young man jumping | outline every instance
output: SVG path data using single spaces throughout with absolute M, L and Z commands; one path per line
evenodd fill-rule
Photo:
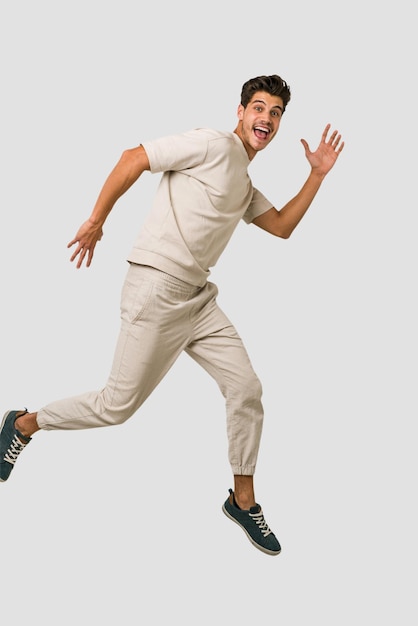
M 104 223 L 116 202 L 145 171 L 162 174 L 155 199 L 128 259 L 129 265 L 121 297 L 121 328 L 109 377 L 103 389 L 48 403 L 38 411 L 10 410 L 4 416 L 0 433 L 0 481 L 7 481 L 20 453 L 38 430 L 74 430 L 122 424 L 136 412 L 162 379 L 182 352 L 186 352 L 214 378 L 225 399 L 229 460 L 235 485 L 222 507 L 225 514 L 242 528 L 253 545 L 267 554 L 276 555 L 281 551 L 279 541 L 266 523 L 261 506 L 256 502 L 253 483 L 263 422 L 262 388 L 242 341 L 233 325 L 217 304 L 217 287 L 207 279 L 240 220 L 253 224 L 277 237 L 288 238 L 308 210 L 324 179 L 335 163 L 344 146 L 339 133 L 326 126 L 317 149 L 312 152 L 306 140 L 301 140 L 311 171 L 299 192 L 279 210 L 253 186 L 247 168 L 258 152 L 267 147 L 278 131 L 291 94 L 288 84 L 278 75 L 253 77 L 243 85 L 237 113 L 238 123 L 233 133 L 203 128 L 144 142 L 136 148 L 126 150 L 105 181 L 91 214 L 68 245 L 74 248 L 71 258 L 79 268 L 92 262 L 96 244 L 102 239 Z

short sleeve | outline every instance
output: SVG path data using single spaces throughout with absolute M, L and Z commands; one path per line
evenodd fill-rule
M 255 188 L 253 188 L 253 196 L 249 206 L 243 216 L 243 220 L 249 225 L 253 220 L 269 210 L 273 207 L 273 204 L 260 192 Z
M 202 163 L 206 155 L 208 147 L 208 142 L 205 136 L 195 130 L 187 132 L 182 134 L 172 135 L 149 141 L 141 142 L 147 154 L 150 165 L 150 172 L 155 173 L 169 171 L 179 171 L 194 167 Z

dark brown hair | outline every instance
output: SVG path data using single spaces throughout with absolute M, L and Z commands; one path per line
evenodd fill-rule
M 241 104 L 246 107 L 255 93 L 261 91 L 266 92 L 273 96 L 277 96 L 281 98 L 283 102 L 283 112 L 291 97 L 290 87 L 279 75 L 271 75 L 269 76 L 261 76 L 253 78 L 244 83 L 241 93 Z

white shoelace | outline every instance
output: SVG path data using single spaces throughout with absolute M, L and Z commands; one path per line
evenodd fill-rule
M 249 514 L 251 518 L 253 518 L 256 523 L 259 527 L 264 537 L 266 537 L 273 532 L 271 530 L 268 526 L 265 520 L 261 509 L 258 513 L 254 514 Z
M 14 465 L 19 455 L 24 448 L 27 444 L 21 441 L 15 433 L 9 449 L 5 452 L 4 460 Z

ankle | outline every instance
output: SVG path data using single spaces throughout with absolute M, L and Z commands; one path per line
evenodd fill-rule
M 37 416 L 37 413 L 25 413 L 17 417 L 15 421 L 15 427 L 17 431 L 25 437 L 29 438 L 36 432 L 39 430 L 39 427 L 36 420 Z
M 244 510 L 248 510 L 256 504 L 254 490 L 253 480 L 253 476 L 249 475 L 234 475 L 234 494 L 235 500 L 239 507 Z
M 233 497 L 237 506 L 241 509 L 245 511 L 256 505 L 255 499 L 247 496 L 239 496 L 235 493 L 234 492 Z

